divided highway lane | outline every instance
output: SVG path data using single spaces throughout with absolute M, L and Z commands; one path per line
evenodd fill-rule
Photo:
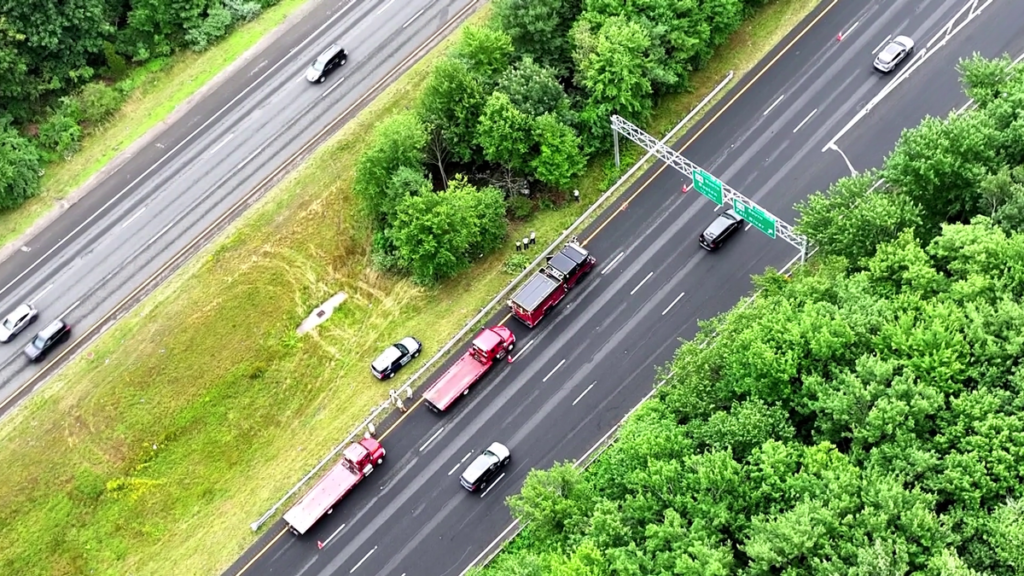
M 419 58 L 423 45 L 433 43 L 470 13 L 479 0 L 411 0 L 407 2 L 352 0 L 320 3 L 200 103 L 16 253 L 0 264 L 0 315 L 22 302 L 32 300 L 42 313 L 38 322 L 13 342 L 0 347 L 0 409 L 7 410 L 38 382 L 38 366 L 28 364 L 20 353 L 35 332 L 73 306 L 65 318 L 73 324 L 75 339 L 96 323 L 107 325 L 116 318 L 111 312 L 157 271 L 166 276 L 167 266 L 183 248 L 195 249 L 195 241 L 213 223 L 221 227 L 230 220 L 221 216 L 247 206 L 253 199 L 243 200 L 292 155 L 309 149 L 305 145 L 338 118 L 369 102 L 366 96 L 393 78 L 392 71 Z M 306 67 L 328 44 L 339 40 L 349 52 L 349 62 L 321 84 L 312 85 L 303 78 Z M 49 356 L 56 358 L 66 345 Z
M 519 337 L 514 363 L 502 366 L 440 418 L 419 405 L 384 435 L 389 461 L 305 537 L 292 537 L 279 523 L 225 574 L 310 575 L 348 574 L 430 576 L 459 573 L 500 535 L 511 519 L 503 499 L 519 490 L 528 470 L 581 456 L 651 389 L 656 367 L 669 360 L 678 340 L 695 335 L 698 321 L 726 310 L 750 292 L 749 276 L 769 266 L 781 268 L 797 256 L 794 248 L 752 230 L 742 233 L 717 254 L 704 253 L 695 242 L 697 233 L 715 216 L 715 206 L 695 193 L 680 194 L 681 176 L 656 167 L 621 201 L 604 213 L 598 224 L 580 236 L 599 259 L 599 265 L 538 328 L 531 331 L 512 319 L 507 323 Z M 726 98 L 686 140 L 685 155 L 781 217 L 793 218 L 793 203 L 850 173 L 840 154 L 819 151 L 865 104 L 897 76 L 880 77 L 871 71 L 872 50 L 890 33 L 935 34 L 961 8 L 959 2 L 850 2 L 837 3 L 781 56 L 770 55 L 770 71 Z M 1024 21 L 1019 7 L 1006 0 L 992 4 L 866 116 L 885 130 L 850 129 L 839 144 L 850 151 L 890 149 L 900 130 L 917 124 L 925 113 L 939 114 L 965 104 L 952 62 L 977 50 L 989 56 L 1018 50 Z M 501 479 L 484 495 L 467 494 L 456 479 L 469 460 L 496 439 L 512 449 L 512 462 Z M 842 42 L 835 43 L 835 30 L 851 30 Z M 859 167 L 878 166 L 880 156 Z

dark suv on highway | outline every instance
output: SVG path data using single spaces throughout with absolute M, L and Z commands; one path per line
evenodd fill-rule
M 347 62 L 347 54 L 343 48 L 337 44 L 332 44 L 311 64 L 306 73 L 306 79 L 310 82 L 316 83 L 323 82 L 326 78 L 334 69 L 339 68 Z
M 46 353 L 59 343 L 68 340 L 70 336 L 71 326 L 62 320 L 55 320 L 38 333 L 29 345 L 24 349 L 24 353 L 30 361 L 35 361 L 39 360 L 46 355 Z
M 734 210 L 730 209 L 718 216 L 701 234 L 699 238 L 699 242 L 702 247 L 710 251 L 718 249 L 725 241 L 729 237 L 742 228 L 743 221 Z

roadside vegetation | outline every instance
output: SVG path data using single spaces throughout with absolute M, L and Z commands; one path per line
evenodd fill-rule
M 1008 576 L 1024 572 L 1024 387 L 1020 360 L 1024 355 L 1024 151 L 1020 144 L 1020 103 L 1024 97 L 1024 67 L 1011 68 L 1009 57 L 989 62 L 976 57 L 961 64 L 963 82 L 977 109 L 943 119 L 931 118 L 905 132 L 880 171 L 844 179 L 799 205 L 799 226 L 820 249 L 813 262 L 788 278 L 772 271 L 756 279 L 757 299 L 703 324 L 699 335 L 677 351 L 664 386 L 625 423 L 615 443 L 584 473 L 567 463 L 532 473 L 509 505 L 526 528 L 480 576 L 671 574 L 813 574 L 967 576 L 984 574 Z
M 485 256 L 463 253 L 475 263 L 449 279 L 424 285 L 379 270 L 371 241 L 376 226 L 353 191 L 357 164 L 349 159 L 369 156 L 375 142 L 364 135 L 416 108 L 439 62 L 463 36 L 447 40 L 397 82 L 223 236 L 105 334 L 0 425 L 0 457 L 8 474 L 0 490 L 0 572 L 23 575 L 148 575 L 215 574 L 230 564 L 254 539 L 248 526 L 387 395 L 388 385 L 373 380 L 366 363 L 384 346 L 411 333 L 422 339 L 429 353 L 442 345 L 526 264 L 515 259 L 510 240 L 536 231 L 539 245 L 552 241 L 618 174 L 605 170 L 607 157 L 598 153 L 571 186 L 579 186 L 584 201 L 577 205 L 555 191 L 533 192 L 529 221 L 511 217 L 503 245 Z M 648 122 L 653 135 L 663 134 L 731 70 L 741 76 L 818 2 L 814 0 L 785 0 L 762 9 L 723 46 L 721 58 L 690 78 L 693 93 L 663 96 Z M 293 331 L 310 310 L 341 289 L 350 296 L 325 325 L 301 339 Z M 487 6 L 468 23 L 478 27 L 492 16 Z M 488 187 L 470 183 L 479 194 Z M 459 181 L 451 169 L 448 182 Z
M 197 0 L 184 3 L 153 1 L 120 4 L 90 0 L 75 3 L 81 10 L 58 10 L 53 3 L 37 1 L 13 3 L 0 22 L 0 96 L 0 246 L 10 242 L 146 132 L 161 122 L 177 107 L 295 11 L 306 0 L 273 0 L 243 1 Z
M 659 0 L 633 6 L 577 0 L 493 0 L 494 17 L 482 25 L 465 27 L 450 53 L 437 63 L 415 108 L 378 126 L 357 168 L 354 190 L 373 229 L 373 258 L 378 270 L 405 274 L 421 285 L 433 285 L 468 268 L 473 261 L 498 249 L 506 235 L 506 214 L 514 221 L 528 220 L 540 204 L 555 205 L 585 171 L 589 160 L 612 147 L 609 117 L 616 113 L 642 126 L 649 122 L 659 99 L 693 89 L 691 72 L 705 68 L 714 53 L 765 0 L 716 0 L 682 5 L 674 0 Z M 496 209 L 500 199 L 507 199 L 507 209 Z

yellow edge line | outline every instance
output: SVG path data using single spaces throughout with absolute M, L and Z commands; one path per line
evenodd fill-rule
M 254 556 L 251 560 L 236 573 L 236 576 L 240 576 L 242 574 L 249 568 L 274 544 L 288 531 L 286 527 L 284 529 L 261 549 L 259 553 Z
M 690 145 L 709 127 L 766 72 L 832 8 L 837 4 L 839 0 L 831 0 L 833 1 L 798 34 L 759 72 L 734 95 L 727 104 L 723 107 L 680 148 L 680 152 Z M 582 244 L 584 246 L 589 242 L 616 216 L 627 208 L 629 203 L 647 187 L 669 164 L 662 164 L 655 174 L 645 182 L 623 203 L 621 207 L 610 215 Z

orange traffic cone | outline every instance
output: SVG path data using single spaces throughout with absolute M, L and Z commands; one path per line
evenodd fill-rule
M 318 548 L 322 550 L 325 544 L 318 540 L 317 542 Z

